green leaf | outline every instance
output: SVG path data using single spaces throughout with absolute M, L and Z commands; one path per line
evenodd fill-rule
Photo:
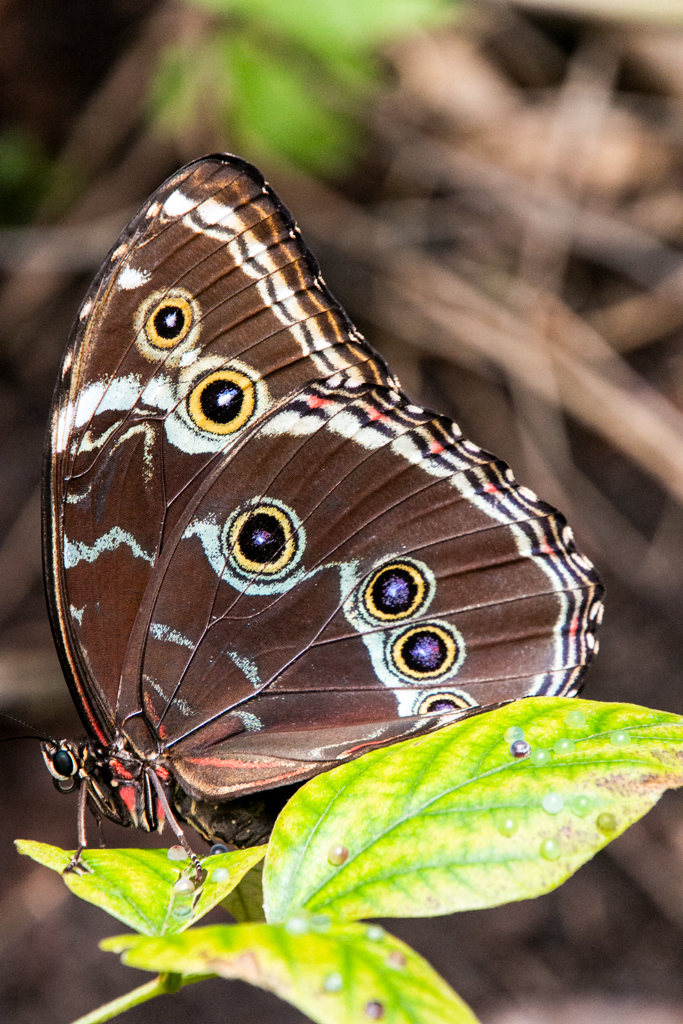
M 48 188 L 53 167 L 42 147 L 38 137 L 20 129 L 10 128 L 0 131 L 0 223 L 4 225 L 15 225 L 22 224 L 30 220 Z
M 357 130 L 345 116 L 329 108 L 319 97 L 318 92 L 296 64 L 286 62 L 266 52 L 243 36 L 237 35 L 228 41 L 227 54 L 234 84 L 233 111 L 233 128 L 240 145 L 265 158 L 280 153 L 316 171 L 327 171 L 340 168 L 353 154 L 357 140 Z
M 192 131 L 198 122 L 203 123 L 207 116 L 220 120 L 227 117 L 232 99 L 232 81 L 225 48 L 226 33 L 215 31 L 209 39 L 192 40 L 183 45 L 169 45 L 162 51 L 147 101 L 148 114 L 156 129 L 163 134 L 179 134 Z
M 381 1004 L 382 1020 L 396 1024 L 476 1024 L 473 1014 L 439 975 L 413 950 L 377 926 L 350 925 L 331 927 L 327 920 L 312 918 L 293 919 L 286 927 L 255 924 L 207 927 L 157 940 L 126 936 L 103 940 L 101 948 L 122 953 L 125 964 L 147 970 L 187 975 L 218 974 L 227 978 L 239 978 L 276 994 L 321 1024 L 353 1024 L 379 1016 L 375 1004 Z
M 202 867 L 208 874 L 200 890 L 184 893 L 174 891 L 174 885 L 181 879 L 194 879 L 194 870 L 189 861 L 169 861 L 166 850 L 83 850 L 81 860 L 89 872 L 81 874 L 73 871 L 63 874 L 74 854 L 46 844 L 30 841 L 18 840 L 16 844 L 19 852 L 60 873 L 69 889 L 81 898 L 96 905 L 138 932 L 148 936 L 159 936 L 183 931 L 223 900 L 255 863 L 264 856 L 264 846 L 202 858 Z
M 281 35 L 318 52 L 327 53 L 332 60 L 336 51 L 375 47 L 419 30 L 438 25 L 453 19 L 454 5 L 451 0 L 345 0 L 289 0 L 285 3 L 280 0 L 192 0 L 194 5 L 223 15 L 236 14 L 244 21 L 260 23 L 271 33 Z
M 378 55 L 379 47 L 407 35 L 453 20 L 456 5 L 450 0 L 334 0 L 191 0 L 192 5 L 211 12 L 213 18 L 204 20 L 204 31 L 184 37 L 162 50 L 148 101 L 149 115 L 157 131 L 174 136 L 192 134 L 197 122 L 223 130 L 231 148 L 241 148 L 258 161 L 283 158 L 316 173 L 343 172 L 357 153 L 360 140 L 361 109 L 385 76 Z
M 284 921 L 299 908 L 328 913 L 336 920 L 394 916 L 427 916 L 490 906 L 533 897 L 556 887 L 602 847 L 645 813 L 666 789 L 683 783 L 683 720 L 677 716 L 635 706 L 553 698 L 530 698 L 466 719 L 433 734 L 379 750 L 313 779 L 298 791 L 279 816 L 268 850 L 264 874 L 265 909 L 268 922 Z M 531 757 L 515 761 L 504 735 L 509 726 L 521 727 L 532 748 Z M 327 858 L 334 845 L 348 848 L 348 858 L 338 867 Z M 585 728 L 569 727 L 579 711 L 586 716 Z
M 240 923 L 265 921 L 263 906 L 263 886 L 262 882 L 263 866 L 260 862 L 250 869 L 244 876 L 238 885 L 221 901 L 221 905 Z

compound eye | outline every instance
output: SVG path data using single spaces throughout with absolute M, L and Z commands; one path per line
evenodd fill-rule
M 423 700 L 418 709 L 418 714 L 443 714 L 471 707 L 472 705 L 459 696 L 449 692 L 441 692 L 432 694 Z
M 402 632 L 394 642 L 391 648 L 391 655 L 395 666 L 403 674 L 414 679 L 424 679 L 437 678 L 446 674 L 455 664 L 460 652 L 454 635 L 442 626 L 435 623 L 408 629 Z
M 254 383 L 244 374 L 234 370 L 221 370 L 210 374 L 199 382 L 190 393 L 188 400 L 188 409 L 190 417 L 199 428 L 218 435 L 229 435 L 241 428 L 252 416 L 255 406 L 255 394 Z
M 241 570 L 248 572 L 272 574 L 279 572 L 289 564 L 297 553 L 297 545 L 296 534 L 290 517 L 280 508 L 274 505 L 263 504 L 237 517 L 230 531 L 230 542 L 233 556 Z
M 157 348 L 164 349 L 169 349 L 174 347 L 186 337 L 192 326 L 193 320 L 193 312 L 190 303 L 181 296 L 171 296 L 164 299 L 154 307 L 145 324 L 145 332 L 150 343 Z
M 77 770 L 77 766 L 74 757 L 68 750 L 61 748 L 56 752 L 52 761 L 52 765 L 55 773 L 58 777 L 65 779 L 69 778 L 75 775 Z
M 397 562 L 381 568 L 371 579 L 364 592 L 363 597 L 366 610 L 374 618 L 387 621 L 404 619 L 414 615 L 424 603 L 427 591 L 427 582 L 416 566 L 409 563 Z

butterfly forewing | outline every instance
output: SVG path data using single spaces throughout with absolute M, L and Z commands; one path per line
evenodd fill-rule
M 575 693 L 593 651 L 602 587 L 590 563 L 578 553 L 562 516 L 515 482 L 508 468 L 464 438 L 450 421 L 412 405 L 329 293 L 287 212 L 254 168 L 232 156 L 197 160 L 162 186 L 125 232 L 86 300 L 67 354 L 53 414 L 47 562 L 53 581 L 53 614 L 82 715 L 100 742 L 126 744 L 138 758 L 166 765 L 187 794 L 213 801 L 301 779 L 371 748 L 442 725 L 481 707 L 534 694 Z
M 54 582 L 52 606 L 82 709 L 94 702 L 96 718 L 110 736 L 123 661 L 134 620 L 165 536 L 216 457 L 240 441 L 266 411 L 330 369 L 354 367 L 359 379 L 384 380 L 385 370 L 353 331 L 341 310 L 317 279 L 317 267 L 303 246 L 286 211 L 255 171 L 241 162 L 208 159 L 183 170 L 159 190 L 124 233 L 84 303 L 65 360 L 54 409 L 51 435 L 50 540 L 45 549 Z

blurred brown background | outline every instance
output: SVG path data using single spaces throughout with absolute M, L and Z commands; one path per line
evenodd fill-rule
M 564 511 L 609 587 L 600 656 L 583 691 L 589 699 L 630 701 L 681 713 L 683 706 L 683 29 L 682 0 L 602 0 L 452 3 L 447 0 L 287 0 L 99 0 L 4 0 L 0 5 L 0 709 L 56 736 L 81 734 L 54 654 L 42 591 L 39 538 L 39 492 L 43 435 L 56 370 L 73 316 L 92 275 L 129 216 L 165 176 L 194 156 L 225 148 L 255 160 L 292 209 L 334 292 L 416 399 L 455 418 L 472 439 L 509 461 L 519 479 Z M 651 813 L 556 892 L 535 901 L 441 919 L 389 922 L 389 927 L 424 953 L 488 1024 L 674 1024 L 683 1018 L 683 799 L 671 792 Z M 17 857 L 11 843 L 18 837 L 74 846 L 76 801 L 55 793 L 34 742 L 0 743 L 0 1019 L 17 1024 L 69 1021 L 145 980 L 96 948 L 96 939 L 118 931 L 114 921 L 70 895 L 58 877 Z M 304 1021 L 290 1006 L 240 984 L 214 981 L 133 1010 L 125 1020 L 251 1024 Z M 143 845 L 145 837 L 108 826 L 110 845 Z M 0 735 L 26 732 L 5 720 Z

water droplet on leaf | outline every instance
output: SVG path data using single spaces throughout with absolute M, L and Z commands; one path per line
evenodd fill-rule
M 323 987 L 326 992 L 339 992 L 343 987 L 343 976 L 338 972 L 331 972 L 325 976 L 323 983 Z
M 554 815 L 560 813 L 564 808 L 564 799 L 560 794 L 554 793 L 548 793 L 543 797 L 542 804 L 543 809 L 548 813 Z
M 286 931 L 291 934 L 307 934 L 309 930 L 309 919 L 304 916 L 293 916 L 286 921 L 285 926 Z
M 554 861 L 560 858 L 561 850 L 560 845 L 557 840 L 549 838 L 542 842 L 540 848 L 540 853 L 543 858 L 549 861 Z
M 184 918 L 190 916 L 192 910 L 191 905 L 187 904 L 179 904 L 181 905 L 174 906 L 172 912 L 173 916 L 179 918 Z
M 348 848 L 342 845 L 334 844 L 329 848 L 327 856 L 328 861 L 335 866 L 339 866 L 345 863 L 348 858 L 349 854 Z
M 572 809 L 577 816 L 584 817 L 591 811 L 591 801 L 586 795 L 578 795 L 572 799 L 571 804 Z
M 228 848 L 225 844 L 221 843 L 217 843 L 212 845 L 210 851 L 210 855 L 214 855 L 223 854 L 229 852 Z
M 580 729 L 585 727 L 587 723 L 586 715 L 578 709 L 575 709 L 568 712 L 565 718 L 565 724 L 571 729 Z
M 400 950 L 394 950 L 387 956 L 386 961 L 387 965 L 397 969 L 405 968 L 407 961 L 405 956 Z
M 193 894 L 195 890 L 195 884 L 188 878 L 180 878 L 173 886 L 173 891 L 177 894 L 184 895 Z
M 551 759 L 551 755 L 550 751 L 544 748 L 537 748 L 531 751 L 529 759 L 532 764 L 536 766 L 541 766 L 547 764 Z
M 372 1000 L 367 1003 L 365 1007 L 365 1014 L 372 1019 L 381 1019 L 384 1015 L 384 1008 L 383 1004 L 376 1000 Z
M 214 870 L 211 875 L 211 880 L 217 884 L 221 884 L 228 881 L 230 877 L 230 873 L 228 869 L 224 867 L 219 867 Z
M 511 812 L 500 812 L 496 818 L 496 826 L 501 835 L 508 837 L 512 836 L 517 830 L 519 826 L 519 822 L 516 815 Z
M 631 740 L 630 734 L 625 730 L 615 730 L 610 735 L 610 740 L 611 744 L 617 747 L 624 747 L 630 744 Z
M 598 829 L 605 833 L 609 833 L 614 832 L 617 828 L 617 822 L 615 816 L 609 812 L 603 812 L 597 817 L 596 822 Z
M 385 935 L 385 930 L 381 926 L 372 924 L 367 927 L 365 934 L 368 939 L 372 941 L 380 941 L 384 939 Z
M 519 740 L 524 740 L 524 731 L 521 727 L 515 726 L 510 726 L 505 732 L 504 737 L 508 744 L 511 744 Z
M 188 853 L 183 846 L 177 845 L 168 848 L 167 855 L 168 859 L 174 861 L 182 861 L 188 859 Z
M 554 752 L 560 755 L 565 754 L 569 754 L 575 752 L 576 746 L 574 742 L 571 738 L 562 738 L 557 740 L 553 748 Z
M 529 754 L 531 749 L 530 744 L 521 738 L 520 740 L 515 740 L 510 746 L 510 752 L 513 757 L 517 759 L 521 759 L 527 757 Z

